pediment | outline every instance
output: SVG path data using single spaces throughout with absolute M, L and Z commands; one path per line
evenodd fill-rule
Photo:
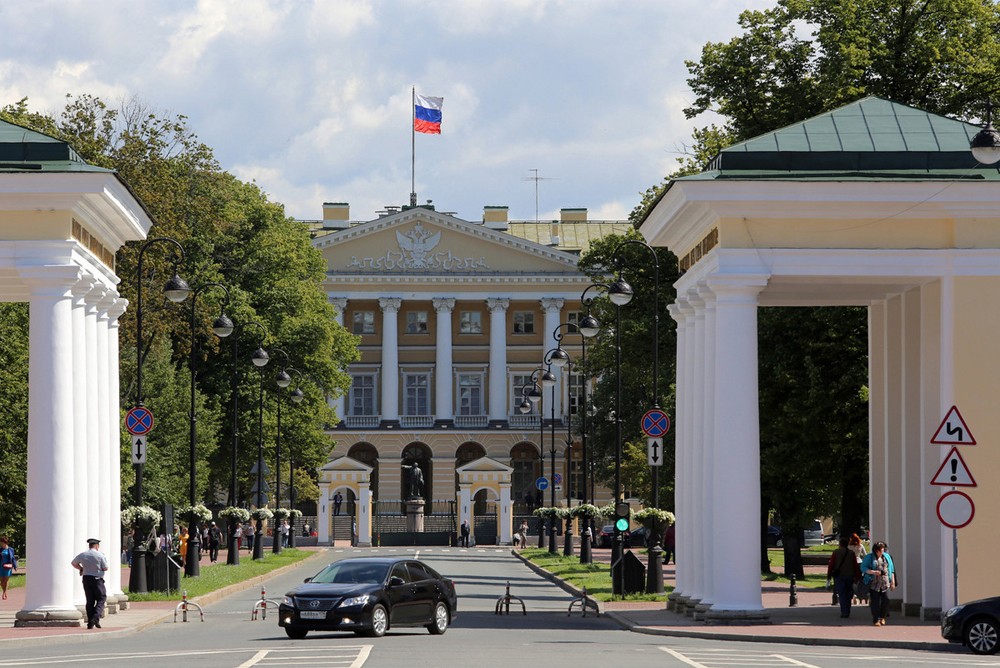
M 327 462 L 319 471 L 363 471 L 370 474 L 374 469 L 363 463 L 347 456 L 342 456 Z
M 511 473 L 513 468 L 489 457 L 483 457 L 456 468 L 456 473 L 473 472 L 502 472 Z
M 486 274 L 495 275 L 553 274 L 578 276 L 577 259 L 574 255 L 448 215 L 419 207 L 315 238 L 312 242 L 326 258 L 328 275 L 386 276 Z

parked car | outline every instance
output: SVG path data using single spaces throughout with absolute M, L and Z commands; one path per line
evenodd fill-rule
M 767 547 L 782 547 L 783 545 L 782 533 L 779 527 L 772 526 L 767 527 L 766 541 Z
M 941 635 L 951 643 L 962 643 L 977 655 L 994 654 L 1000 649 L 1000 596 L 973 601 L 953 607 L 941 619 Z
M 628 537 L 628 546 L 643 547 L 653 547 L 649 542 L 651 536 L 649 530 L 644 526 L 640 526 L 633 530 Z
M 804 546 L 815 546 L 824 544 L 824 534 L 822 524 L 820 520 L 816 519 L 809 528 L 804 530 L 803 543 Z
M 614 525 L 604 525 L 601 529 L 597 536 L 597 546 L 603 548 L 608 548 L 612 547 L 614 536 Z M 627 530 L 624 534 L 623 541 L 624 547 L 631 547 L 630 539 L 632 534 Z
M 279 607 L 279 624 L 290 638 L 301 639 L 310 631 L 351 631 L 358 635 L 380 637 L 393 627 L 425 627 L 433 634 L 443 634 L 457 613 L 457 595 L 453 581 L 441 575 L 425 563 L 413 559 L 381 557 L 346 558 L 330 564 L 315 576 L 306 579 L 304 584 L 286 593 Z

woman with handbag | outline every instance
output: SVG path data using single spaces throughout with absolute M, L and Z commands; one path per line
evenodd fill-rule
M 5 600 L 8 598 L 7 592 L 9 579 L 13 571 L 16 571 L 18 567 L 15 551 L 9 545 L 9 540 L 5 535 L 0 538 L 0 590 L 2 590 L 2 599 Z
M 869 586 L 870 605 L 874 626 L 884 626 L 889 612 L 889 603 L 888 592 L 895 587 L 895 579 L 894 566 L 891 560 L 885 553 L 886 544 L 880 541 L 875 543 L 872 548 L 872 552 L 865 556 L 862 562 L 861 568 L 863 575 L 863 581 Z

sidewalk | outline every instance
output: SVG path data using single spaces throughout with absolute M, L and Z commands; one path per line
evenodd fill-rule
M 853 606 L 850 618 L 840 619 L 838 606 L 831 605 L 832 593 L 824 589 L 797 588 L 797 606 L 790 607 L 789 585 L 762 582 L 762 603 L 770 617 L 770 624 L 756 625 L 708 624 L 668 610 L 664 602 L 630 601 L 599 602 L 600 611 L 630 631 L 654 635 L 754 642 L 778 642 L 795 644 L 951 651 L 967 651 L 959 645 L 951 645 L 940 636 L 940 622 L 927 622 L 895 612 L 888 618 L 886 626 L 878 627 L 873 626 L 868 605 Z M 548 572 L 529 563 L 532 568 L 576 595 L 580 593 Z M 664 565 L 664 586 L 674 586 L 675 565 Z M 607 563 L 610 559 L 610 549 L 595 549 L 593 559 Z M 825 573 L 825 567 L 806 567 L 807 572 Z
M 179 600 L 171 601 L 139 602 L 129 601 L 127 610 L 105 615 L 101 622 L 102 628 L 88 630 L 86 626 L 45 628 L 35 627 L 14 627 L 16 613 L 24 607 L 25 587 L 9 588 L 7 600 L 0 601 L 0 645 L 15 642 L 19 645 L 28 643 L 35 644 L 49 642 L 55 637 L 68 637 L 74 642 L 86 642 L 107 639 L 109 634 L 123 635 L 134 633 L 153 625 L 172 619 Z M 316 554 L 296 563 L 190 600 L 203 606 L 219 600 L 233 593 L 258 586 L 264 581 L 290 568 L 295 568 L 308 561 L 322 558 L 326 547 L 305 547 L 301 549 L 317 552 Z M 224 561 L 214 565 L 209 564 L 206 557 L 201 564 L 201 570 L 225 567 Z M 122 587 L 127 588 L 130 573 L 129 568 L 122 566 Z M 198 615 L 197 608 L 190 607 L 188 611 L 189 619 Z

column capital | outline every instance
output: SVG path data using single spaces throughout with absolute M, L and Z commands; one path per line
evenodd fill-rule
M 487 298 L 486 302 L 489 312 L 504 312 L 509 308 L 510 302 L 510 298 Z
M 344 312 L 346 308 L 348 303 L 348 299 L 344 297 L 336 297 L 328 296 L 328 302 L 332 305 L 342 313 Z
M 109 323 L 113 326 L 117 326 L 119 318 L 123 315 L 127 308 L 129 301 L 119 296 L 115 298 L 113 304 L 108 309 L 108 315 Z
M 104 293 L 97 303 L 98 313 L 98 317 L 102 319 L 109 319 L 111 316 L 111 311 L 115 306 L 118 299 L 118 294 L 116 290 L 106 289 Z
M 448 313 L 452 312 L 456 303 L 456 298 L 432 298 L 432 304 L 436 312 L 441 313 Z
M 383 312 L 390 311 L 398 311 L 401 306 L 402 298 L 394 297 L 385 297 L 378 300 L 379 305 Z
M 84 274 L 80 267 L 73 265 L 49 265 L 41 266 L 18 267 L 17 271 L 19 278 L 31 288 L 31 295 L 60 297 L 67 296 L 76 285 Z
M 83 303 L 87 296 L 96 284 L 97 282 L 95 278 L 87 274 L 82 274 L 77 282 L 73 285 L 72 290 L 73 297 Z
M 560 310 L 564 307 L 565 300 L 561 298 L 545 298 L 539 299 L 543 309 L 547 311 L 556 310 Z
M 738 275 L 716 275 L 707 277 L 704 282 L 704 289 L 710 290 L 715 296 L 717 301 L 725 301 L 731 303 L 739 303 L 756 304 L 758 295 L 768 284 L 769 276 L 760 274 L 742 274 Z

